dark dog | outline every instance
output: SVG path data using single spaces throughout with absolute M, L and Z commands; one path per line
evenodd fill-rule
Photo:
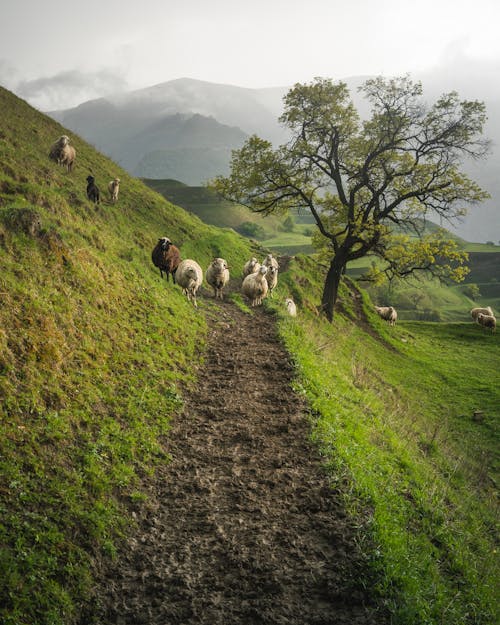
M 95 184 L 95 180 L 93 176 L 89 175 L 86 179 L 88 184 L 86 190 L 88 199 L 92 201 L 96 204 L 99 204 L 100 200 L 100 193 L 98 188 Z

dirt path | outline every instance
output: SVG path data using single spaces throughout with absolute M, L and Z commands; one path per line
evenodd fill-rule
M 277 338 L 273 316 L 258 308 L 251 317 L 228 302 L 208 305 L 211 329 L 206 360 L 198 372 L 199 383 L 186 398 L 184 413 L 175 420 L 167 445 L 173 461 L 160 472 L 150 504 L 138 509 L 139 533 L 130 542 L 113 569 L 108 571 L 99 591 L 101 605 L 94 617 L 100 625 L 275 625 L 372 625 L 386 623 L 360 587 L 359 580 L 364 561 L 355 544 L 355 531 L 329 485 L 315 446 L 309 440 L 310 427 L 304 404 L 291 390 L 292 368 L 287 354 Z

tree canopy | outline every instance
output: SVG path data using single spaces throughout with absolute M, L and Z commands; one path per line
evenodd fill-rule
M 456 243 L 440 232 L 425 236 L 423 226 L 428 216 L 450 222 L 465 214 L 465 206 L 484 200 L 488 195 L 460 169 L 466 157 L 477 159 L 488 154 L 489 142 L 481 136 L 487 113 L 482 102 L 460 100 L 456 92 L 444 94 L 432 105 L 427 105 L 422 96 L 422 86 L 406 76 L 393 79 L 375 78 L 366 81 L 360 90 L 371 106 L 371 117 L 361 120 L 345 83 L 319 78 L 308 84 L 296 84 L 284 97 L 284 111 L 279 121 L 291 132 L 289 142 L 274 149 L 271 143 L 254 135 L 240 149 L 233 152 L 229 177 L 219 176 L 210 185 L 225 198 L 264 214 L 299 209 L 310 210 L 318 229 L 315 243 L 330 266 L 326 274 L 321 306 L 328 319 L 332 319 L 340 280 L 348 262 L 368 255 L 376 256 L 381 260 L 371 278 L 378 279 L 380 275 L 407 276 L 423 270 L 439 277 L 461 280 L 465 274 L 466 254 L 459 250 Z

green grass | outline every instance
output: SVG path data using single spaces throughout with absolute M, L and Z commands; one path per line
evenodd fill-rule
M 498 421 L 500 401 L 497 358 L 500 338 L 471 323 L 400 323 L 392 330 L 371 313 L 371 303 L 365 298 L 366 312 L 379 341 L 344 316 L 338 315 L 331 326 L 312 314 L 310 301 L 318 301 L 317 285 L 307 279 L 307 260 L 299 258 L 293 272 L 300 276 L 288 284 L 300 306 L 298 319 L 283 318 L 279 328 L 295 361 L 297 372 L 296 390 L 306 396 L 311 409 L 315 439 L 321 447 L 333 482 L 345 491 L 346 504 L 365 531 L 367 545 L 376 545 L 371 565 L 379 581 L 377 588 L 389 607 L 393 623 L 419 625 L 491 624 L 498 622 L 498 537 L 496 491 L 498 483 Z M 349 301 L 348 291 L 342 290 L 342 304 Z M 476 411 L 482 412 L 480 421 L 473 418 Z

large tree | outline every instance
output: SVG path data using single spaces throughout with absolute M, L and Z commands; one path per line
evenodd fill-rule
M 321 241 L 329 266 L 325 280 L 321 306 L 328 319 L 332 320 L 341 276 L 350 261 L 369 255 L 378 256 L 377 271 L 400 276 L 426 271 L 439 276 L 460 279 L 464 272 L 459 269 L 467 256 L 458 251 L 455 244 L 441 234 L 423 235 L 422 226 L 427 216 L 451 222 L 464 213 L 464 205 L 479 202 L 489 196 L 460 170 L 466 156 L 476 159 L 486 155 L 490 143 L 481 137 L 486 117 L 484 104 L 476 101 L 461 101 L 455 92 L 443 95 L 430 107 L 423 101 L 421 84 L 404 77 L 388 80 L 379 77 L 366 81 L 360 90 L 371 105 L 371 117 L 362 121 L 355 108 L 345 83 L 319 78 L 308 84 L 296 84 L 284 98 L 284 112 L 279 121 L 290 131 L 291 141 L 277 148 L 256 136 L 250 137 L 242 148 L 233 152 L 229 177 L 217 177 L 211 184 L 225 198 L 265 214 L 293 209 L 309 209 L 319 230 L 316 242 Z M 412 238 L 401 233 L 414 229 Z

